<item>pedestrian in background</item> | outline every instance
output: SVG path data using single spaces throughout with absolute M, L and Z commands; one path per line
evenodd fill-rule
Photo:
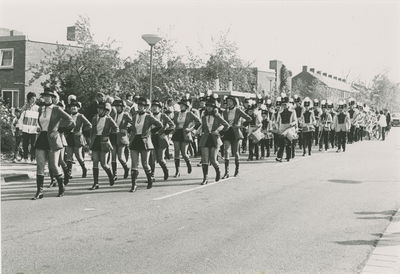
M 21 113 L 19 109 L 15 109 L 14 112 L 15 116 L 12 122 L 12 132 L 14 136 L 15 140 L 15 145 L 13 161 L 15 164 L 17 161 L 17 156 L 19 152 L 19 148 L 21 141 L 22 136 L 22 132 L 20 128 L 19 127 L 19 120 L 21 116 Z
M 36 103 L 36 94 L 30 91 L 27 95 L 27 101 L 26 105 L 22 107 L 21 111 L 22 113 L 19 122 L 19 127 L 22 131 L 22 135 L 24 156 L 24 162 L 26 163 L 28 162 L 29 146 L 30 144 L 30 157 L 31 163 L 35 164 L 35 143 L 37 135 L 38 120 L 39 112 L 38 113 L 39 107 Z
M 385 141 L 386 132 L 387 122 L 387 117 L 381 109 L 380 114 L 378 119 L 378 123 L 381 129 L 381 133 L 382 141 Z

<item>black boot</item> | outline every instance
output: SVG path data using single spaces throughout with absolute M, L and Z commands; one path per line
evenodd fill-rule
M 112 169 L 113 179 L 115 182 L 117 179 L 117 163 L 115 162 L 111 162 Z
M 203 177 L 203 181 L 202 181 L 201 185 L 206 185 L 208 182 L 208 166 L 210 165 L 206 164 L 202 164 Z
M 122 163 L 122 165 L 124 169 L 124 179 L 127 179 L 129 175 L 129 169 L 126 163 Z
M 229 178 L 229 159 L 226 159 L 225 162 L 225 173 L 222 178 L 223 179 Z
M 93 174 L 94 182 L 92 186 L 89 190 L 94 190 L 99 188 L 98 177 L 99 179 L 99 169 L 97 168 L 93 168 Z
M 131 176 L 132 186 L 130 190 L 130 192 L 135 192 L 137 189 L 137 185 L 136 185 L 138 173 L 139 173 L 138 170 L 131 170 Z
M 56 181 L 54 177 L 53 173 L 50 169 L 49 172 L 49 173 L 51 181 L 49 187 L 55 187 L 56 185 Z
M 87 176 L 87 167 L 86 169 L 85 164 L 83 161 L 78 163 L 80 164 L 82 171 L 82 178 L 86 178 Z
M 64 181 L 64 177 L 63 179 L 62 175 L 59 175 L 55 177 L 57 181 L 59 190 L 57 197 L 63 197 L 65 190 Z
M 180 159 L 175 159 L 175 165 L 176 173 L 174 177 L 176 178 L 180 176 L 180 170 L 179 172 L 180 163 Z
M 160 165 L 163 171 L 164 175 L 164 180 L 167 180 L 169 177 L 169 172 L 167 167 L 165 163 L 161 163 L 160 161 Z
M 114 179 L 115 178 L 113 174 L 112 173 L 111 169 L 109 168 L 107 169 L 105 169 L 106 174 L 108 175 L 109 181 L 110 186 L 113 186 L 115 182 Z
M 43 197 L 43 192 L 44 176 L 42 175 L 37 175 L 36 183 L 37 185 L 37 191 L 35 195 L 32 199 L 33 200 L 42 199 Z
M 69 179 L 72 179 L 72 165 L 73 167 L 72 161 L 67 161 L 66 164 L 67 164 L 68 172 Z
M 151 170 L 151 174 L 154 179 L 155 166 L 155 163 L 151 163 L 150 166 Z
M 217 165 L 214 165 L 215 173 L 216 171 L 216 176 L 215 180 L 217 183 L 220 179 L 220 170 L 219 165 L 215 164 Z
M 65 183 L 63 184 L 68 185 L 70 176 L 69 174 L 68 167 L 64 168 L 66 167 L 63 167 L 64 179 L 65 177 L 64 182 Z
M 192 168 L 191 163 L 189 158 L 186 158 L 185 161 L 187 166 L 187 170 L 188 174 L 191 174 L 192 170 Z
M 239 160 L 237 159 L 235 159 L 235 170 L 234 177 L 238 176 L 239 172 Z
M 147 189 L 151 189 L 153 184 L 154 178 L 152 175 L 151 170 L 147 171 L 146 170 L 147 184 Z

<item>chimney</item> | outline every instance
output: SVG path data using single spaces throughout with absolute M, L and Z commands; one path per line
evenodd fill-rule
M 328 75 L 329 78 L 332 78 L 332 75 Z
M 216 77 L 215 82 L 214 90 L 217 91 L 219 91 L 219 79 L 220 78 Z
M 335 76 L 334 75 L 333 79 L 337 80 L 337 77 Z
M 317 74 L 321 75 L 321 71 L 317 71 Z
M 308 67 L 307 66 L 303 66 L 302 71 L 303 72 L 307 72 Z
M 310 68 L 310 71 L 314 73 L 315 73 L 315 68 Z
M 228 87 L 228 91 L 231 92 L 232 92 L 232 89 L 233 83 L 231 78 L 229 78 Z
M 323 73 L 323 76 L 327 77 L 327 73 Z

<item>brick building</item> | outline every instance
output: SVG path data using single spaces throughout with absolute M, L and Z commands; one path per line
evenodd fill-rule
M 12 107 L 20 108 L 25 104 L 26 98 L 26 94 L 31 91 L 37 94 L 41 93 L 43 89 L 40 83 L 47 79 L 44 77 L 38 79 L 29 86 L 29 82 L 32 78 L 33 74 L 29 69 L 31 64 L 38 64 L 45 56 L 45 52 L 52 52 L 56 50 L 58 45 L 57 43 L 49 43 L 28 39 L 28 37 L 20 32 L 3 28 L 0 28 L 0 84 L 1 96 L 4 101 L 10 103 Z M 69 49 L 79 49 L 79 47 L 71 45 L 68 45 Z
M 325 72 L 317 71 L 313 68 L 308 69 L 308 66 L 303 66 L 302 72 L 301 72 L 292 78 L 293 83 L 299 80 L 304 82 L 306 85 L 315 87 L 315 91 L 323 98 L 331 101 L 335 103 L 342 99 L 346 100 L 351 97 L 355 97 L 359 91 L 353 88 L 351 84 L 347 83 L 345 79 L 339 78 L 326 73 Z M 299 90 L 294 90 L 291 92 L 300 94 L 302 92 Z

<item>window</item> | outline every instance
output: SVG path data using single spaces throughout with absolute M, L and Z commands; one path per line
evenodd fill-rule
M 0 68 L 13 68 L 14 58 L 14 49 L 0 49 Z
M 2 97 L 4 105 L 9 106 L 7 107 L 19 108 L 19 91 L 17 90 L 2 90 Z

